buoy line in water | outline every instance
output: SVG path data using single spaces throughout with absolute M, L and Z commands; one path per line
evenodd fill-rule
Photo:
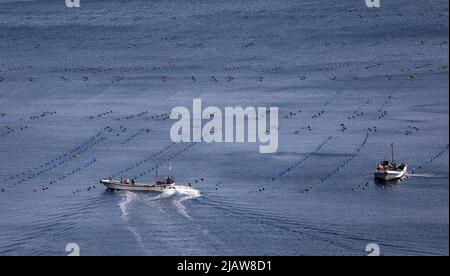
M 198 144 L 199 143 L 192 143 L 194 142 L 190 143 L 185 147 L 181 150 L 162 160 L 160 164 L 168 164 L 173 160 L 178 157 L 185 152 L 194 146 Z M 156 166 L 154 166 L 147 170 L 136 174 L 132 179 L 137 180 L 156 170 Z
M 81 144 L 75 148 L 51 160 L 41 164 L 41 165 L 28 170 L 9 177 L 5 177 L 2 182 L 8 183 L 12 183 L 19 184 L 24 183 L 32 179 L 39 177 L 44 174 L 56 168 L 60 167 L 70 161 L 78 157 L 85 152 L 95 146 L 107 139 L 102 135 L 101 131 L 87 141 Z
M 449 144 L 447 144 L 443 149 L 434 155 L 430 158 L 422 162 L 422 164 L 416 168 L 412 168 L 411 172 L 408 174 L 414 175 L 418 173 L 426 167 L 430 165 L 443 156 L 449 149 Z
M 62 181 L 69 177 L 74 175 L 78 173 L 95 164 L 96 163 L 96 159 L 94 157 L 93 159 L 79 167 L 75 169 L 74 169 L 68 173 L 65 174 L 56 179 L 52 180 L 48 182 L 48 185 L 43 185 L 45 186 L 40 187 L 40 189 L 36 188 L 35 187 L 34 192 L 36 192 L 40 190 L 44 191 L 49 190 L 49 187 Z
M 127 168 L 120 170 L 122 171 L 114 172 L 111 176 L 112 178 L 119 177 L 128 172 L 132 170 L 150 162 L 153 162 L 157 156 L 162 154 L 172 148 L 177 143 L 172 142 L 162 149 L 148 157 L 134 163 L 130 166 L 126 167 Z
M 326 140 L 317 147 L 311 152 L 309 153 L 303 158 L 290 166 L 286 169 L 279 173 L 275 176 L 271 178 L 271 181 L 275 181 L 277 179 L 281 178 L 301 165 L 309 159 L 316 153 L 320 151 L 329 141 L 333 139 L 332 135 L 331 137 L 330 135 Z

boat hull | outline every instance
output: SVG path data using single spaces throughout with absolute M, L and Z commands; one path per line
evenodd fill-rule
M 130 184 L 122 183 L 115 181 L 106 180 L 102 180 L 99 182 L 105 186 L 107 190 L 114 191 L 118 191 L 122 190 L 129 191 L 133 191 L 154 192 L 163 192 L 167 190 L 174 189 L 175 187 L 175 183 L 171 184 L 146 184 L 140 183 Z
M 400 179 L 404 177 L 407 173 L 407 167 L 406 167 L 401 171 L 393 171 L 389 170 L 381 172 L 375 172 L 375 178 L 379 180 L 386 181 L 391 181 Z

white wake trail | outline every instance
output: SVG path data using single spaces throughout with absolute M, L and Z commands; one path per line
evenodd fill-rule
M 150 201 L 154 201 L 162 199 L 169 198 L 175 195 L 178 192 L 174 189 L 170 189 L 163 192 L 159 195 L 148 199 Z
M 201 197 L 201 192 L 191 187 L 183 186 L 176 186 L 175 189 L 177 193 L 177 194 L 181 195 L 181 198 L 177 200 L 173 199 L 173 203 L 179 213 L 187 218 L 187 219 L 192 220 L 186 209 L 186 207 L 183 203 L 184 201 L 194 199 L 200 197 Z
M 129 214 L 129 207 L 132 202 L 137 198 L 137 195 L 134 193 L 128 191 L 124 193 L 123 199 L 119 204 L 122 214 L 122 218 L 127 218 Z

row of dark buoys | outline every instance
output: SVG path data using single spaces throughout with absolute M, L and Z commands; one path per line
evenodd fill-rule
M 440 152 L 425 162 L 425 165 L 428 165 L 432 163 L 437 159 L 441 157 L 447 150 L 448 152 L 449 146 L 448 144 L 445 149 Z
M 215 188 L 215 190 L 219 190 L 222 186 L 223 185 L 223 181 L 221 180 L 220 180 L 216 183 Z
M 205 178 L 201 178 L 197 179 L 193 180 L 195 181 L 189 182 L 188 181 L 188 186 L 191 187 L 194 185 L 191 183 L 195 183 L 197 184 L 201 182 L 204 182 L 205 180 Z
M 367 114 L 362 110 L 366 107 L 366 106 L 370 104 L 370 100 L 367 100 L 363 105 L 356 110 L 352 112 L 353 113 L 346 118 L 349 120 L 356 119 L 365 115 Z
M 415 66 L 415 69 L 427 69 L 433 65 L 431 63 L 427 63 L 425 64 L 420 64 Z
M 418 132 L 420 129 L 418 127 L 414 126 L 408 126 L 407 131 L 406 129 L 405 135 L 408 136 L 413 134 L 413 132 Z
M 281 178 L 287 174 L 292 171 L 297 167 L 301 165 L 313 156 L 313 154 L 314 154 L 320 151 L 320 150 L 334 137 L 330 136 L 322 143 L 312 152 L 308 154 L 303 158 L 290 166 L 289 167 L 272 178 L 271 180 L 274 181 L 277 179 Z
M 284 116 L 284 119 L 288 119 L 299 115 L 303 112 L 300 110 L 296 111 L 298 112 L 292 112 L 292 111 L 288 113 L 288 114 Z
M 121 144 L 123 145 L 128 143 L 140 135 L 145 133 L 148 134 L 150 133 L 150 129 L 142 129 L 138 131 L 129 137 L 124 140 Z
M 300 130 L 297 130 L 293 133 L 295 134 L 299 134 L 301 130 L 308 130 L 309 132 L 313 131 L 313 130 L 312 126 L 308 125 L 308 126 L 301 127 Z
M 120 171 L 113 174 L 112 175 L 111 177 L 114 178 L 122 175 L 129 172 L 134 169 L 139 167 L 149 162 L 154 161 L 154 159 L 160 155 L 161 155 L 173 147 L 173 146 L 177 144 L 172 142 L 164 148 L 153 155 L 142 160 L 136 162 L 130 166 Z
M 92 185 L 94 186 L 89 186 L 84 190 L 79 189 L 72 192 L 74 194 L 75 194 L 85 191 L 87 192 L 92 191 L 96 189 L 96 185 Z
M 49 171 L 61 166 L 85 152 L 94 146 L 100 143 L 107 138 L 103 137 L 101 132 L 97 133 L 97 134 L 75 148 L 57 157 L 38 166 L 28 170 L 9 177 L 4 178 L 2 182 L 11 182 L 18 179 L 18 183 L 26 182 L 27 181 L 40 176 Z
M 242 65 L 238 66 L 234 66 L 226 67 L 223 69 L 226 71 L 234 71 L 239 70 L 239 71 L 241 70 L 252 69 L 254 68 L 253 65 Z
M 352 66 L 351 65 L 350 63 L 345 63 L 343 64 L 339 64 L 327 66 L 322 67 L 317 70 L 322 71 L 328 71 L 332 70 L 341 69 L 348 67 Z
M 334 175 L 338 173 L 343 169 L 351 162 L 353 161 L 353 160 L 356 156 L 366 145 L 370 136 L 370 132 L 367 132 L 365 137 L 362 143 L 360 144 L 355 153 L 355 155 L 353 155 L 346 160 L 339 166 L 329 173 L 328 175 L 321 179 L 321 183 L 324 183 Z
M 5 72 L 6 72 L 23 71 L 28 69 L 32 69 L 34 67 L 31 65 L 23 65 L 19 66 L 12 66 L 8 68 L 7 68 L 4 70 L 0 70 L 0 73 Z
M 175 153 L 167 158 L 164 159 L 162 163 L 166 164 L 170 162 L 174 159 L 178 157 L 189 149 L 196 145 L 198 143 L 189 143 L 188 145 L 181 150 Z M 139 174 L 139 172 L 135 177 L 131 178 L 136 180 L 143 177 L 148 174 L 156 170 L 157 167 L 156 166 Z
M 369 127 L 368 130 L 370 132 L 378 132 L 377 126 L 373 126 L 375 127 Z
M 363 67 L 366 71 L 367 70 L 380 67 L 381 66 L 383 65 L 380 63 L 375 63 L 370 65 L 366 65 Z
M 404 82 L 402 82 L 394 88 L 389 94 L 383 103 L 378 111 L 378 119 L 382 119 L 383 118 L 387 115 L 387 111 L 385 109 L 390 102 L 393 98 L 396 92 L 397 93 L 399 91 Z
M 325 102 L 324 106 L 326 107 L 332 103 L 342 94 L 344 90 L 348 88 L 350 84 L 350 81 L 349 81 L 345 83 L 342 88 L 341 88 L 333 95 Z M 324 110 L 321 115 L 325 112 Z
M 89 119 L 100 118 L 101 118 L 108 115 L 113 113 L 112 109 L 111 111 L 107 111 L 102 113 L 100 113 L 95 116 L 90 116 Z
M 98 66 L 94 65 L 95 66 L 86 67 L 88 66 L 82 66 L 75 68 L 54 69 L 50 70 L 51 73 L 78 73 L 82 72 L 97 73 L 105 72 L 113 70 L 113 68 L 111 67 L 106 67 L 99 65 Z
M 349 120 L 359 118 L 357 117 L 363 116 L 366 114 L 362 111 L 354 111 L 351 116 L 348 117 Z
M 170 117 L 170 112 L 164 112 L 166 113 L 157 114 L 151 115 L 153 116 L 149 116 L 147 117 L 143 119 L 145 120 L 168 120 Z
M 4 137 L 8 135 L 16 132 L 23 131 L 29 128 L 27 125 L 20 125 L 16 127 L 11 126 L 7 125 L 9 126 L 4 126 L 5 129 L 7 129 L 7 131 L 0 134 L 0 137 Z
M 280 71 L 286 69 L 282 66 L 279 66 L 275 67 L 261 71 L 264 73 L 269 73 L 277 71 Z
M 446 152 L 449 150 L 449 146 L 448 144 L 445 148 L 433 156 L 429 159 L 424 162 L 424 166 L 427 166 L 431 164 L 436 160 L 442 157 L 445 153 Z M 423 167 L 419 167 L 420 170 Z
M 340 126 L 340 131 L 343 132 L 347 131 L 348 130 L 347 126 L 343 123 L 341 123 Z
M 126 133 L 128 129 L 124 126 L 119 126 L 119 128 L 117 130 L 109 126 L 107 126 L 103 129 L 106 131 L 110 134 L 118 137 L 122 134 Z
M 56 111 L 46 111 L 42 112 L 36 115 L 31 116 L 30 119 L 32 120 L 36 120 L 44 118 L 48 116 L 53 115 L 57 113 Z
M 313 120 L 314 119 L 321 117 L 325 112 L 325 110 L 322 110 L 318 112 L 313 115 L 312 116 Z
M 52 185 L 62 181 L 69 177 L 74 175 L 91 166 L 96 163 L 96 159 L 95 158 L 93 159 L 87 163 L 86 163 L 80 167 L 77 168 L 72 170 L 72 171 L 59 177 L 59 178 L 55 180 L 51 180 L 48 184 L 47 186 L 42 186 L 42 190 L 44 191 L 49 190 L 49 186 L 48 185 Z M 37 189 L 33 190 L 36 192 L 39 190 Z
M 368 189 L 369 185 L 369 182 L 367 182 L 361 185 L 356 186 L 358 187 L 351 188 L 352 191 L 363 190 L 364 190 Z
M 147 111 L 145 111 L 138 113 L 126 116 L 126 117 L 123 119 L 128 120 L 141 117 L 145 115 L 149 114 L 149 111 L 145 110 Z

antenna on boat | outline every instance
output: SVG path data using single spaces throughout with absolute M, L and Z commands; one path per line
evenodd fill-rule
M 169 165 L 169 178 L 173 181 L 175 181 L 175 175 L 174 177 L 172 162 L 170 162 Z
M 392 159 L 392 163 L 395 163 L 394 154 L 394 143 L 391 143 L 391 151 Z
M 155 156 L 155 165 L 156 163 L 155 170 L 155 182 L 157 183 L 159 181 L 158 177 L 159 161 L 158 156 Z

